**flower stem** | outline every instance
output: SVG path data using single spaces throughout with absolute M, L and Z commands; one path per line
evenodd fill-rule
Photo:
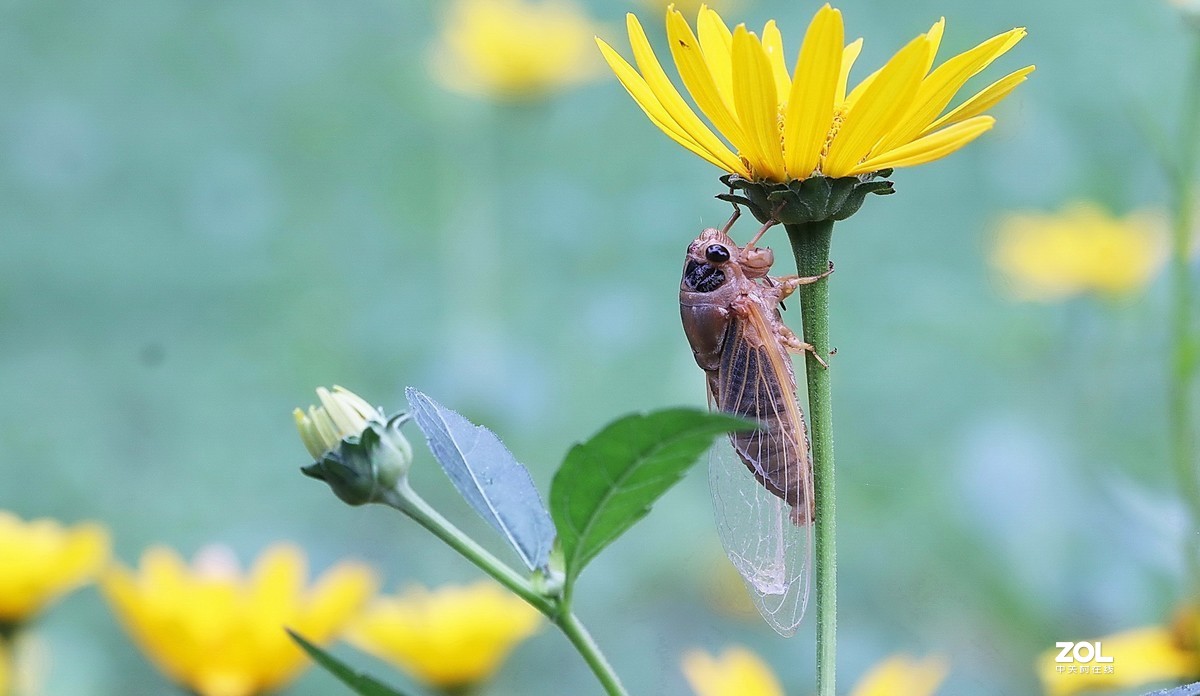
M 544 614 L 551 616 L 557 609 L 552 601 L 538 592 L 528 580 L 520 575 L 447 520 L 414 491 L 406 480 L 402 480 L 393 490 L 386 493 L 384 503 L 406 514 L 489 575 Z
M 1171 254 L 1171 301 L 1170 334 L 1171 354 L 1168 395 L 1171 458 L 1191 517 L 1191 534 L 1187 535 L 1185 554 L 1193 592 L 1200 593 L 1200 474 L 1198 470 L 1193 427 L 1194 409 L 1191 396 L 1198 360 L 1197 336 L 1193 328 L 1195 306 L 1189 260 L 1193 249 L 1192 232 L 1195 222 L 1195 175 L 1200 134 L 1200 33 L 1197 32 L 1191 71 L 1185 87 L 1178 156 L 1172 175 L 1174 203 Z
M 815 543 L 817 646 L 817 696 L 836 696 L 836 544 L 835 472 L 832 427 L 831 388 L 829 371 L 817 361 L 816 355 L 829 355 L 829 288 L 827 280 L 800 286 L 797 291 L 801 303 L 803 340 L 813 345 L 815 352 L 807 355 L 805 364 L 815 489 Z M 799 272 L 802 277 L 819 275 L 828 269 L 833 220 L 786 226 Z
M 0 696 L 13 696 L 17 694 L 16 684 L 18 679 L 15 649 L 18 624 L 0 622 L 0 664 Z
M 552 618 L 589 665 L 609 696 L 628 696 L 617 675 L 602 653 L 592 637 L 570 608 L 568 604 L 564 603 L 558 616 Z
M 584 626 L 570 610 L 568 601 L 561 597 L 548 596 L 539 592 L 530 581 L 505 564 L 446 519 L 414 491 L 406 480 L 401 480 L 394 489 L 385 493 L 383 502 L 407 515 L 548 618 L 560 628 L 587 663 L 610 696 L 627 696 L 617 676 Z

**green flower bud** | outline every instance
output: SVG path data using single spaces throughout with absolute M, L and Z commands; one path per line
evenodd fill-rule
M 390 417 L 348 390 L 335 386 L 332 391 L 318 387 L 317 394 L 322 406 L 310 406 L 308 413 L 296 408 L 294 415 L 300 438 L 316 461 L 300 470 L 306 475 L 326 482 L 339 498 L 351 506 L 381 501 L 385 492 L 393 489 L 407 474 L 413 457 L 411 445 L 399 430 L 410 418 L 405 412 Z

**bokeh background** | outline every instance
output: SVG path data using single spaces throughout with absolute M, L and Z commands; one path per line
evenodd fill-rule
M 289 415 L 318 385 L 338 383 L 394 410 L 411 384 L 501 435 L 544 491 L 566 448 L 628 411 L 704 403 L 703 382 L 678 325 L 677 288 L 683 252 L 698 230 L 727 218 L 716 170 L 662 137 L 610 76 L 530 100 L 505 103 L 446 90 L 431 74 L 429 52 L 445 7 L 415 0 L 9 2 L 0 11 L 0 507 L 26 516 L 100 520 L 112 529 L 118 559 L 133 564 L 147 545 L 164 542 L 188 555 L 212 541 L 229 544 L 245 562 L 277 539 L 302 543 L 316 571 L 348 557 L 379 567 L 388 589 L 471 580 L 480 574 L 403 517 L 386 509 L 349 509 L 297 470 L 307 459 Z M 950 159 L 896 174 L 897 195 L 873 200 L 835 231 L 833 292 L 834 386 L 839 477 L 840 674 L 847 684 L 888 653 L 945 654 L 953 670 L 942 694 L 1036 694 L 1033 657 L 1055 644 L 1162 621 L 1179 598 L 1182 511 L 1166 461 L 1164 281 L 1125 298 L 1018 303 L 987 262 L 996 220 L 1009 210 L 1049 210 L 1083 197 L 1120 212 L 1166 206 L 1166 183 L 1146 142 L 1148 122 L 1173 127 L 1190 37 L 1172 7 L 1162 2 L 843 0 L 848 35 L 867 37 L 857 79 L 943 14 L 949 20 L 942 56 L 1016 25 L 1031 35 L 972 86 L 1033 62 L 1039 70 L 996 110 L 997 128 Z M 579 585 L 578 610 L 634 694 L 690 694 L 677 665 L 684 650 L 745 644 L 764 657 L 796 695 L 812 690 L 813 619 L 784 641 L 746 609 L 714 533 L 704 467 L 698 467 L 642 522 L 593 563 Z M 47 661 L 42 693 L 80 696 L 167 693 L 172 688 L 133 648 L 93 587 L 58 604 L 35 627 Z M 590 673 L 561 636 L 549 627 L 518 649 L 488 694 L 598 694 Z M 718 6 L 730 22 L 777 19 L 792 52 L 818 2 L 743 0 Z M 419 446 L 415 485 L 439 507 L 504 554 Z M 622 15 L 636 10 L 663 52 L 660 8 L 594 0 L 587 6 L 607 39 L 628 55 Z M 288 694 L 341 693 L 331 676 L 310 669 Z M 338 653 L 397 684 L 406 680 L 382 663 L 340 647 Z M 771 232 L 767 243 L 783 251 L 785 235 Z

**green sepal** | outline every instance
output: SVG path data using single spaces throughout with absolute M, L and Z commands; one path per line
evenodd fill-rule
M 409 413 L 401 413 L 390 417 L 386 422 L 371 420 L 361 433 L 343 438 L 337 448 L 326 453 L 317 461 L 300 469 L 306 476 L 326 482 L 338 498 L 352 506 L 382 501 L 385 492 L 394 489 L 395 485 L 407 475 L 412 459 L 412 448 L 400 431 L 401 426 L 410 419 Z
M 758 182 L 732 174 L 723 175 L 720 180 L 731 189 L 730 193 L 716 195 L 719 199 L 746 206 L 757 219 L 764 224 L 773 221 L 785 224 L 797 224 L 833 220 L 844 220 L 859 210 L 868 194 L 886 195 L 894 193 L 893 182 L 886 178 L 893 172 L 890 168 L 864 175 L 836 178 L 816 177 L 784 183 Z

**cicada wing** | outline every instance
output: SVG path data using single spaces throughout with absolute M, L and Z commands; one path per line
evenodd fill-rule
M 801 621 L 807 605 L 811 578 L 813 480 L 805 423 L 795 398 L 795 384 L 788 353 L 765 333 L 768 329 L 760 316 L 754 314 L 733 324 L 710 400 L 716 409 L 759 422 L 759 431 L 733 434 L 718 441 L 710 451 L 710 482 L 718 531 L 727 554 L 743 578 L 753 600 L 767 623 L 783 636 L 793 635 Z
M 751 598 L 766 622 L 782 636 L 793 636 L 805 613 L 810 589 L 812 545 L 812 525 L 795 525 L 789 504 L 766 490 L 750 473 L 727 438 L 722 438 L 709 451 L 709 476 L 718 533 L 729 559 L 742 577 Z

